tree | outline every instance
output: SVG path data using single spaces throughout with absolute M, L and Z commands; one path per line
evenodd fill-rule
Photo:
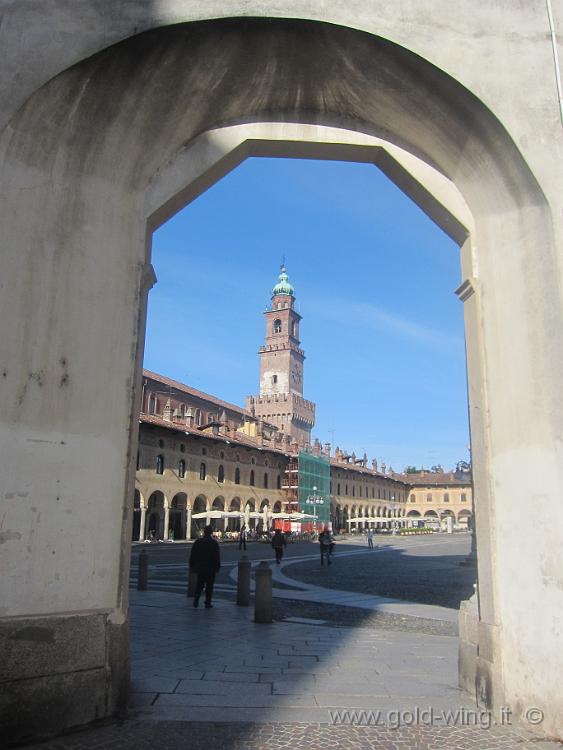
M 431 467 L 431 472 L 436 473 L 443 473 L 444 471 L 443 467 L 442 466 L 438 464 Z
M 404 472 L 406 474 L 414 474 L 419 473 L 419 470 L 414 466 L 413 466 L 410 465 L 405 467 Z

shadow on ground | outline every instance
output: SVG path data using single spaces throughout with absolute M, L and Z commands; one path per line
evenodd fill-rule
M 438 605 L 459 610 L 460 602 L 472 596 L 476 579 L 476 568 L 462 565 L 467 555 L 441 555 L 415 554 L 406 548 L 379 547 L 370 554 L 339 558 L 337 552 L 330 567 L 308 561 L 285 565 L 283 573 L 298 581 L 322 587 L 390 597 L 418 603 Z

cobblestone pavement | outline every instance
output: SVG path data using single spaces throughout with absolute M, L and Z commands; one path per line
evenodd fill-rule
M 460 565 L 470 551 L 470 534 L 437 534 L 432 536 L 410 537 L 375 537 L 375 548 L 371 554 L 343 557 L 340 564 L 337 554 L 330 569 L 305 562 L 288 563 L 284 568 L 285 575 L 292 579 L 317 586 L 388 597 L 458 609 L 461 601 L 471 596 L 476 578 L 476 569 Z M 341 544 L 336 549 L 347 549 L 349 545 Z
M 556 743 L 541 741 L 524 732 L 503 728 L 482 729 L 478 727 L 404 727 L 396 729 L 387 727 L 333 726 L 305 723 L 287 725 L 278 723 L 252 724 L 237 722 L 222 723 L 192 722 L 140 722 L 127 720 L 121 722 L 76 733 L 34 747 L 39 750 L 174 750 L 181 748 L 192 750 L 283 750 L 301 748 L 309 750 L 326 750 L 330 748 L 341 750 L 548 750 L 562 747 Z

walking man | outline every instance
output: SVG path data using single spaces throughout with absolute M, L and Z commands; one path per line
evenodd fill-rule
M 241 527 L 239 534 L 239 551 L 243 548 L 245 552 L 247 548 L 246 545 L 246 527 L 244 523 Z
M 369 550 L 374 548 L 373 541 L 373 533 L 371 528 L 368 528 L 367 537 L 368 546 Z
M 216 574 L 220 568 L 220 551 L 218 542 L 212 537 L 212 525 L 207 525 L 204 530 L 203 538 L 197 539 L 194 543 L 192 547 L 189 563 L 190 570 L 197 574 L 197 582 L 194 595 L 193 606 L 197 608 L 199 604 L 199 599 L 205 587 L 205 608 L 212 608 L 212 597 L 214 582 Z
M 276 529 L 272 541 L 272 546 L 275 552 L 276 564 L 280 564 L 283 555 L 284 547 L 287 545 L 285 536 L 280 529 Z
M 320 551 L 321 561 L 321 566 L 325 565 L 324 564 L 324 558 L 326 555 L 327 563 L 329 566 L 331 563 L 331 557 L 334 547 L 334 541 L 328 526 L 327 524 L 319 536 Z

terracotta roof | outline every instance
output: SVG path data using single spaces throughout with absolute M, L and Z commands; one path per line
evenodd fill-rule
M 443 472 L 439 473 L 433 472 L 417 472 L 419 473 L 405 474 L 400 475 L 402 480 L 414 487 L 449 486 L 471 486 L 471 476 L 463 478 L 453 472 Z
M 173 388 L 186 394 L 212 403 L 217 406 L 233 411 L 243 416 L 245 415 L 245 410 L 238 406 L 224 401 L 204 392 L 200 391 L 182 383 L 145 369 L 143 369 L 143 375 L 144 377 L 158 382 L 169 387 Z
M 260 445 L 251 438 L 239 433 L 235 435 L 217 435 L 206 431 L 202 431 L 194 427 L 191 428 L 187 426 L 165 420 L 162 417 L 141 413 L 139 417 L 139 422 L 160 427 L 182 434 L 230 444 L 262 451 L 275 453 L 286 456 L 291 455 L 287 452 L 275 447 L 271 447 L 267 445 Z
M 355 471 L 359 473 L 366 474 L 380 479 L 384 479 L 398 482 L 404 484 L 410 484 L 409 480 L 404 480 L 403 475 L 393 474 L 395 475 L 383 474 L 367 467 L 364 467 L 360 465 L 343 462 L 331 457 L 330 463 L 334 468 L 341 469 L 344 471 Z

